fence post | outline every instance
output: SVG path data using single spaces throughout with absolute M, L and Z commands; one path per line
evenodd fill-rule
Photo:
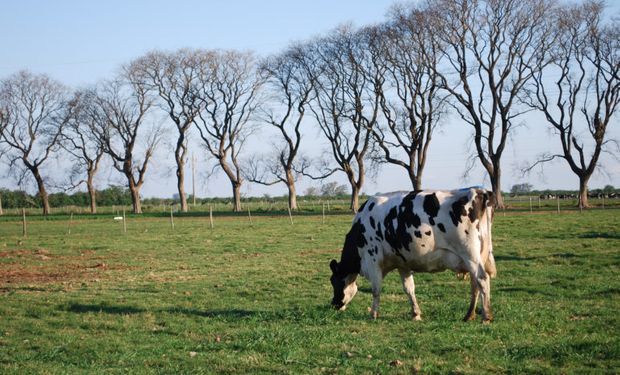
M 173 208 L 171 204 L 170 209 L 170 222 L 172 230 L 174 230 L 174 225 L 173 212 Z
M 25 208 L 22 208 L 22 215 L 23 233 L 23 237 L 26 238 L 27 236 L 27 228 L 26 217 L 26 213 Z
M 125 210 L 123 207 L 123 230 L 125 234 L 127 232 L 126 221 L 126 217 Z
M 3 215 L 2 201 L 1 194 L 0 197 L 0 216 Z
M 249 206 L 248 208 L 248 216 L 250 224 L 251 225 L 253 224 L 251 215 Z
M 529 197 L 529 203 L 530 213 L 534 212 L 533 211 L 532 204 L 532 199 L 533 198 Z
M 71 229 L 73 218 L 73 211 L 72 213 L 71 211 L 70 216 L 68 227 L 68 234 L 71 234 Z
M 210 228 L 212 229 L 214 228 L 213 219 L 212 211 L 212 207 L 210 204 L 209 208 L 209 212 Z
M 322 224 L 325 224 L 325 203 L 323 203 L 322 206 Z
M 557 206 L 557 212 L 559 215 L 560 211 L 560 201 L 559 196 L 556 196 Z

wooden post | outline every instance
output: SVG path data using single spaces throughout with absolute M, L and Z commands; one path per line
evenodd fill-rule
M 250 209 L 248 206 L 248 216 L 250 224 L 250 225 L 254 224 L 252 222 L 251 212 L 250 214 Z
M 71 211 L 70 218 L 68 226 L 68 234 L 71 234 L 71 229 L 73 217 L 73 211 L 72 213 Z
M 533 198 L 529 197 L 529 206 L 531 214 L 533 212 L 532 205 L 532 199 Z
M 210 228 L 212 229 L 214 228 L 213 219 L 212 211 L 212 207 L 210 204 L 209 208 L 209 212 Z
M 322 224 L 325 224 L 325 203 L 323 203 L 322 208 Z
M 193 196 L 193 205 L 195 208 L 196 204 L 196 194 L 195 175 L 195 156 L 192 152 L 192 180 L 193 190 L 192 194 Z
M 126 221 L 126 217 L 125 210 L 123 207 L 123 230 L 125 234 L 127 232 Z
M 27 236 L 27 228 L 26 217 L 26 213 L 25 208 L 22 208 L 22 215 L 23 233 L 23 237 L 26 238 Z
M 174 230 L 174 225 L 173 212 L 173 208 L 171 204 L 170 209 L 170 222 L 172 230 Z
M 556 196 L 557 206 L 557 212 L 559 215 L 560 211 L 560 201 L 559 196 Z
M 538 200 L 538 208 L 540 211 L 541 207 L 541 199 L 539 195 Z
M 3 215 L 2 201 L 1 196 L 0 194 L 0 215 Z
M 289 205 L 287 208 L 288 209 L 288 213 L 291 225 L 293 225 L 293 220 L 291 210 Z

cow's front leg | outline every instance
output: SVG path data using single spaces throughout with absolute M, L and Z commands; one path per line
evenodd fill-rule
M 372 297 L 373 295 L 372 306 L 370 312 L 372 320 L 377 319 L 380 300 L 380 296 L 382 285 L 382 277 L 376 275 L 371 279 L 372 287 Z
M 474 277 L 470 277 L 470 283 L 471 287 L 470 296 L 470 303 L 469 308 L 465 317 L 463 321 L 470 321 L 475 319 L 476 315 L 476 310 L 475 312 L 477 302 L 479 295 L 478 283 Z
M 413 277 L 413 273 L 411 271 L 399 270 L 404 290 L 408 297 L 410 301 L 412 310 L 411 309 L 412 319 L 417 321 L 421 320 L 421 311 L 417 303 L 415 295 L 415 286 Z

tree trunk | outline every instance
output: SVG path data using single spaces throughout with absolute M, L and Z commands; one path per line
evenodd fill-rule
M 186 195 L 184 187 L 184 168 L 185 162 L 184 157 L 186 152 L 186 148 L 183 144 L 184 140 L 184 137 L 179 137 L 177 145 L 175 152 L 175 157 L 177 165 L 176 175 L 177 177 L 177 185 L 179 197 L 180 198 L 181 210 L 183 212 L 188 212 L 188 207 Z
M 351 196 L 351 202 L 350 207 L 353 212 L 356 213 L 358 212 L 359 202 L 359 197 L 360 189 L 358 185 L 354 183 L 351 184 L 352 189 Z
M 38 193 L 41 199 L 43 208 L 43 215 L 47 216 L 50 212 L 49 199 L 48 194 L 45 188 L 43 179 L 40 174 L 36 167 L 31 170 L 37 183 L 38 189 Z
M 496 201 L 496 208 L 501 209 L 505 208 L 503 197 L 501 189 L 501 171 L 499 167 L 495 167 L 491 173 L 489 173 L 490 178 L 492 187 L 492 190 L 495 195 Z
M 94 187 L 93 178 L 93 177 L 90 172 L 87 179 L 87 188 L 89 196 L 90 204 L 90 210 L 91 214 L 96 214 L 97 212 L 96 199 L 96 191 Z
M 240 194 L 241 184 L 237 182 L 233 182 L 231 181 L 232 184 L 233 194 L 234 205 L 233 210 L 235 212 L 239 212 L 241 211 L 241 207 Z
M 587 208 L 589 207 L 588 198 L 588 186 L 589 176 L 579 176 L 579 198 L 578 207 L 581 208 Z
M 142 212 L 142 205 L 140 201 L 140 186 L 136 185 L 133 181 L 133 178 L 129 176 L 126 177 L 129 179 L 129 191 L 131 194 L 131 204 L 133 208 L 133 213 L 136 214 L 141 214 Z
M 289 208 L 292 210 L 298 210 L 296 192 L 295 181 L 293 176 L 292 171 L 288 170 L 286 174 L 287 179 L 288 197 Z

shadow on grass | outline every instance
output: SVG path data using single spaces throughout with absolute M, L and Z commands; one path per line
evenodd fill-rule
M 129 306 L 118 306 L 102 305 L 86 304 L 72 303 L 67 306 L 63 306 L 60 308 L 68 312 L 81 313 L 102 313 L 120 315 L 126 315 L 137 314 L 146 312 L 146 309 Z
M 590 239 L 600 238 L 609 239 L 620 239 L 620 233 L 604 232 L 600 232 L 590 231 L 592 232 L 587 232 L 582 234 L 578 236 L 579 238 Z
M 546 292 L 532 288 L 518 287 L 503 287 L 495 289 L 498 291 L 511 293 L 515 292 L 516 293 L 525 293 L 533 295 L 542 295 L 555 298 L 558 294 L 550 293 Z
M 149 312 L 153 313 L 178 314 L 223 320 L 227 321 L 232 320 L 237 320 L 278 321 L 298 321 L 306 319 L 316 319 L 319 315 L 326 317 L 328 311 L 334 311 L 330 306 L 326 305 L 316 306 L 312 309 L 291 308 L 277 311 L 259 310 L 252 310 L 235 308 L 227 309 L 203 309 L 172 307 L 148 309 L 139 307 L 118 305 L 73 303 L 66 305 L 61 305 L 59 309 L 65 311 L 79 314 L 90 313 L 102 313 L 114 315 L 128 315 L 139 314 Z

